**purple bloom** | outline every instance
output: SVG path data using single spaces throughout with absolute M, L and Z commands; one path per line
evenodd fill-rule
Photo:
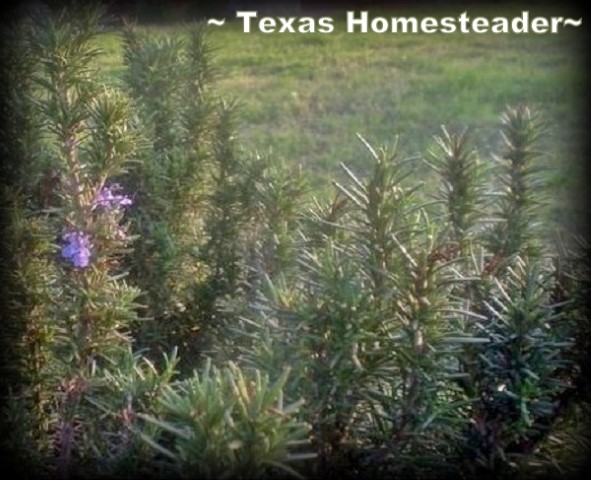
M 103 187 L 97 196 L 95 200 L 95 205 L 104 207 L 106 209 L 117 209 L 131 205 L 133 203 L 131 199 L 127 195 L 114 194 L 122 190 L 122 187 L 118 184 L 114 184 L 112 185 Z
M 90 261 L 90 239 L 89 235 L 81 232 L 68 232 L 61 237 L 68 243 L 62 248 L 61 254 L 63 258 L 71 261 L 75 267 L 81 267 L 83 268 L 88 266 Z

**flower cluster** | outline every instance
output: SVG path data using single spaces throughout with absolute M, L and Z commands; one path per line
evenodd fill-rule
M 97 196 L 94 202 L 95 206 L 100 206 L 106 209 L 111 210 L 119 209 L 123 207 L 130 206 L 133 202 L 128 196 L 115 193 L 122 190 L 122 187 L 118 184 L 114 184 L 112 185 L 103 187 Z
M 71 261 L 75 267 L 85 268 L 90 264 L 91 250 L 92 245 L 90 234 L 79 231 L 69 231 L 61 237 L 66 242 L 62 249 L 61 254 L 62 258 Z M 132 205 L 131 198 L 120 193 L 122 187 L 118 184 L 111 184 L 113 185 L 103 187 L 96 197 L 93 202 L 93 208 L 100 207 L 106 211 L 118 211 L 125 207 Z M 115 231 L 115 238 L 118 240 L 124 240 L 127 234 L 123 228 L 119 227 Z
M 71 261 L 75 267 L 85 268 L 89 265 L 91 252 L 90 253 L 91 244 L 89 235 L 78 231 L 68 232 L 61 237 L 67 242 L 63 248 L 61 254 L 63 258 Z

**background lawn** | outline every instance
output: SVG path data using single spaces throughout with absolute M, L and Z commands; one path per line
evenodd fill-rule
M 299 165 L 312 174 L 313 182 L 322 191 L 328 179 L 340 176 L 339 162 L 345 162 L 361 174 L 371 161 L 354 134 L 358 131 L 374 145 L 397 143 L 400 155 L 420 157 L 432 144 L 432 136 L 437 133 L 441 124 L 471 128 L 483 161 L 489 161 L 499 142 L 498 123 L 499 115 L 507 104 L 525 103 L 544 112 L 550 132 L 541 145 L 546 155 L 539 160 L 545 168 L 550 199 L 547 220 L 581 219 L 585 209 L 582 201 L 572 194 L 582 188 L 584 162 L 582 153 L 585 134 L 583 111 L 586 73 L 583 63 L 584 27 L 566 29 L 557 34 L 404 34 L 346 33 L 344 9 L 321 13 L 335 19 L 335 30 L 328 34 L 282 34 L 242 33 L 242 22 L 228 21 L 224 27 L 211 27 L 211 42 L 217 50 L 218 88 L 222 96 L 236 98 L 240 105 L 239 136 L 245 150 L 271 151 L 288 161 Z M 569 15 L 567 8 L 488 6 L 484 8 L 454 6 L 370 11 L 370 16 L 457 16 L 466 10 L 470 16 L 518 15 L 523 9 L 530 10 L 530 16 Z M 119 33 L 111 30 L 101 36 L 105 79 L 115 80 L 122 67 Z M 156 34 L 184 28 L 167 25 L 146 27 Z

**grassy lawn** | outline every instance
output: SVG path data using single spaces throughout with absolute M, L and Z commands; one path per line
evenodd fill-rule
M 343 10 L 329 13 L 335 21 L 335 30 L 328 34 L 284 34 L 242 33 L 242 22 L 230 21 L 224 27 L 212 29 L 211 41 L 218 50 L 217 61 L 220 71 L 219 90 L 224 96 L 238 98 L 240 105 L 240 137 L 245 149 L 273 152 L 288 161 L 300 164 L 319 181 L 339 174 L 338 162 L 345 162 L 361 173 L 371 160 L 354 134 L 358 131 L 374 145 L 397 143 L 401 156 L 418 156 L 432 145 L 432 136 L 437 133 L 441 124 L 471 127 L 484 161 L 488 161 L 499 140 L 497 125 L 500 113 L 507 104 L 526 103 L 544 111 L 550 132 L 542 145 L 552 203 L 549 214 L 553 218 L 582 214 L 584 209 L 566 194 L 577 189 L 583 165 L 581 152 L 585 133 L 581 100 L 585 85 L 583 62 L 583 27 L 566 29 L 557 34 L 404 34 L 346 33 Z M 470 15 L 510 15 L 522 11 L 516 7 L 495 11 L 489 5 L 486 11 L 462 7 L 442 9 L 370 12 L 370 16 L 437 15 L 458 15 L 467 9 Z M 117 31 L 102 35 L 105 75 L 113 75 L 121 69 L 120 46 Z M 531 15 L 568 14 L 554 6 L 554 10 L 529 8 Z M 156 32 L 171 31 L 169 27 L 151 27 Z

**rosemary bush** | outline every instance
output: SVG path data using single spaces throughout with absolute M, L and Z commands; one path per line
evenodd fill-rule
M 175 462 L 161 462 L 162 451 L 184 449 L 183 438 L 162 438 L 161 430 L 147 420 L 166 414 L 166 399 L 196 401 L 185 385 L 199 385 L 200 374 L 177 376 L 186 370 L 177 355 L 165 355 L 178 346 L 188 367 L 205 357 L 201 349 L 188 350 L 185 335 L 215 321 L 215 299 L 233 291 L 245 267 L 240 265 L 239 237 L 226 236 L 242 225 L 239 198 L 248 187 L 240 182 L 242 159 L 233 160 L 231 105 L 205 98 L 209 81 L 208 52 L 202 27 L 196 25 L 185 52 L 175 39 L 155 45 L 127 30 L 125 62 L 130 69 L 122 88 L 96 83 L 96 38 L 103 12 L 99 7 L 55 4 L 37 8 L 15 29 L 10 68 L 10 120 L 4 138 L 22 129 L 12 143 L 14 182 L 3 184 L 3 201 L 10 216 L 5 247 L 13 255 L 4 272 L 13 282 L 5 293 L 9 306 L 7 317 L 13 371 L 3 394 L 8 400 L 5 412 L 11 433 L 5 440 L 32 475 L 165 475 L 194 470 L 201 460 L 179 456 Z M 281 407 L 281 381 L 270 387 L 261 372 L 248 372 L 255 376 L 260 394 L 253 399 L 262 411 L 251 414 L 264 420 L 245 444 L 249 450 L 232 460 L 233 472 L 263 473 L 263 469 L 283 468 L 291 442 L 302 440 L 305 424 L 291 419 L 296 409 Z M 183 86 L 183 110 L 165 109 L 179 99 L 177 90 L 165 89 L 160 76 L 146 77 L 154 62 L 179 62 L 179 78 L 171 87 Z M 232 407 L 234 390 L 249 388 L 239 367 L 232 366 L 216 376 L 236 387 L 225 393 Z M 206 416 L 214 423 L 219 411 L 217 391 L 205 392 Z M 222 450 L 233 426 L 226 424 L 218 437 L 207 440 L 220 446 L 202 460 L 208 462 Z M 267 442 L 270 448 L 257 450 L 251 442 Z M 139 349 L 157 345 L 164 355 Z
M 588 317 L 577 294 L 564 288 L 583 288 L 582 273 L 565 276 L 559 266 L 561 256 L 540 240 L 535 219 L 540 187 L 534 162 L 540 129 L 539 117 L 526 107 L 508 108 L 500 121 L 505 149 L 494 166 L 485 168 L 466 131 L 452 133 L 444 127 L 427 159 L 442 186 L 435 195 L 421 195 L 421 184 L 412 184 L 412 163 L 387 150 L 376 151 L 361 138 L 374 162 L 373 173 L 361 179 L 343 164 L 349 183 L 335 185 L 337 191 L 332 203 L 313 205 L 297 233 L 297 268 L 268 279 L 235 328 L 241 363 L 277 373 L 280 365 L 290 364 L 296 372 L 286 393 L 308 399 L 303 411 L 313 428 L 311 438 L 318 457 L 313 472 L 321 475 L 400 474 L 413 476 L 508 475 L 532 471 L 555 460 L 540 452 L 556 421 L 566 410 L 579 367 L 570 352 Z

